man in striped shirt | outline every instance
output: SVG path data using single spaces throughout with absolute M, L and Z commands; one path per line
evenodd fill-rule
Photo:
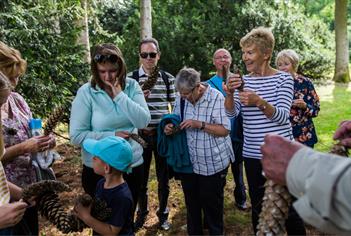
M 157 150 L 157 134 L 156 129 L 163 115 L 170 113 L 169 105 L 173 107 L 175 99 L 174 77 L 170 74 L 161 70 L 158 75 L 155 85 L 151 88 L 147 90 L 143 90 L 146 101 L 151 114 L 151 121 L 148 127 L 139 132 L 148 144 L 148 148 L 144 148 L 143 156 L 144 162 L 144 177 L 140 194 L 138 201 L 138 207 L 137 218 L 135 224 L 135 230 L 137 230 L 143 226 L 148 212 L 148 201 L 147 188 L 150 166 L 152 158 L 152 154 L 155 156 L 156 172 L 158 183 L 158 190 L 159 208 L 157 212 L 160 228 L 164 230 L 168 230 L 170 226 L 167 220 L 169 211 L 167 205 L 169 193 L 169 187 L 168 183 L 169 175 L 168 166 L 165 158 L 158 155 Z M 128 74 L 128 76 L 137 80 L 141 86 L 147 81 L 149 76 L 152 74 L 154 69 L 157 65 L 161 55 L 158 42 L 155 38 L 146 38 L 141 41 L 139 45 L 139 53 L 141 66 L 138 70 Z

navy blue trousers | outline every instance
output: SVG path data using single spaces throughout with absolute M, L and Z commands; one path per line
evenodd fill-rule
M 223 224 L 224 192 L 224 188 L 226 181 L 227 169 L 210 176 L 205 176 L 193 173 L 194 174 L 180 174 L 180 177 L 187 210 L 187 230 L 189 235 L 203 235 L 202 218 L 202 211 L 206 222 L 207 222 L 210 235 L 223 235 L 224 229 Z
M 160 222 L 167 220 L 168 216 L 169 210 L 167 206 L 169 194 L 169 172 L 166 158 L 158 155 L 157 148 L 157 134 L 149 136 L 142 135 L 143 139 L 148 143 L 148 147 L 143 149 L 144 169 L 144 174 L 138 201 L 138 214 L 144 215 L 144 216 L 148 214 L 148 189 L 149 175 L 152 158 L 153 155 L 155 158 L 155 165 L 156 173 L 158 184 L 158 196 L 159 204 L 157 214 Z
M 235 156 L 235 162 L 231 164 L 231 168 L 235 185 L 234 191 L 233 193 L 235 201 L 237 204 L 242 205 L 246 202 L 246 197 L 245 186 L 243 176 L 243 156 L 242 158 L 243 143 L 233 142 L 232 143 L 233 149 Z

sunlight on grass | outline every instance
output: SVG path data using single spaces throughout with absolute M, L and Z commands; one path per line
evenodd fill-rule
M 320 112 L 317 118 L 314 118 L 314 121 L 316 128 L 319 141 L 316 145 L 316 149 L 320 151 L 326 152 L 330 150 L 330 148 L 333 143 L 332 137 L 340 122 L 346 119 L 351 119 L 351 83 L 347 84 L 335 84 L 331 82 L 324 85 L 316 85 L 316 90 L 320 98 L 321 106 Z

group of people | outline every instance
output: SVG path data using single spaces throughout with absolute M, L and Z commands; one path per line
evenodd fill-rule
M 319 113 L 319 99 L 311 80 L 297 73 L 299 58 L 296 52 L 290 49 L 279 52 L 276 58 L 277 70 L 270 65 L 274 47 L 274 36 L 269 29 L 260 27 L 252 30 L 241 39 L 242 59 L 249 74 L 242 76 L 238 70 L 231 72 L 232 57 L 228 50 L 221 48 L 214 52 L 213 60 L 217 75 L 202 83 L 200 73 L 192 68 L 182 68 L 175 78 L 170 74 L 157 68 L 161 53 L 157 39 L 149 38 L 141 40 L 139 47 L 140 68 L 127 74 L 127 68 L 121 50 L 113 44 L 100 44 L 95 46 L 91 54 L 91 67 L 92 79 L 80 88 L 72 104 L 69 130 L 71 142 L 81 147 L 83 167 L 82 172 L 82 187 L 86 193 L 104 200 L 112 210 L 112 217 L 103 223 L 90 215 L 90 208 L 79 204 L 74 207 L 74 213 L 98 234 L 120 235 L 131 235 L 144 225 L 148 212 L 148 182 L 152 155 L 155 159 L 159 203 L 157 213 L 160 229 L 167 230 L 171 227 L 168 218 L 169 177 L 174 176 L 181 181 L 187 212 L 187 231 L 189 235 L 202 235 L 206 227 L 210 235 L 224 235 L 224 188 L 229 165 L 231 166 L 235 184 L 234 192 L 235 206 L 240 210 L 248 210 L 243 172 L 245 170 L 251 204 L 252 223 L 255 233 L 262 204 L 266 177 L 287 186 L 295 198 L 286 221 L 287 234 L 306 235 L 302 218 L 324 230 L 335 232 L 350 232 L 350 205 L 346 199 L 351 196 L 350 190 L 346 188 L 350 174 L 351 161 L 315 152 L 311 149 L 318 140 L 312 120 Z M 1 155 L 5 174 L 0 163 L 1 212 L 9 212 L 5 215 L 0 214 L 0 233 L 4 234 L 22 227 L 10 228 L 21 220 L 32 227 L 31 234 L 38 234 L 36 208 L 20 201 L 21 188 L 37 180 L 31 164 L 31 153 L 52 149 L 56 145 L 53 135 L 29 137 L 28 121 L 31 117 L 30 109 L 23 98 L 13 90 L 27 65 L 17 50 L 0 43 L 0 49 L 0 91 L 4 142 L 0 148 L 7 151 Z M 351 122 L 344 122 L 333 137 L 351 148 Z M 137 134 L 148 144 L 143 148 L 135 138 Z M 160 140 L 167 140 L 168 146 L 159 147 Z M 145 89 L 143 85 L 148 83 L 155 78 L 152 85 Z M 338 193 L 333 196 L 332 189 L 338 187 Z M 321 179 L 325 180 L 326 187 L 321 187 Z M 326 200 L 319 200 L 322 193 Z

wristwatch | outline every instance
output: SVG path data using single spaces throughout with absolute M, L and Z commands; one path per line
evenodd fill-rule
M 263 103 L 258 105 L 258 108 L 262 111 L 264 111 L 267 107 L 267 102 L 263 100 Z
M 202 121 L 201 125 L 200 130 L 204 130 L 205 128 L 206 123 L 203 121 Z

